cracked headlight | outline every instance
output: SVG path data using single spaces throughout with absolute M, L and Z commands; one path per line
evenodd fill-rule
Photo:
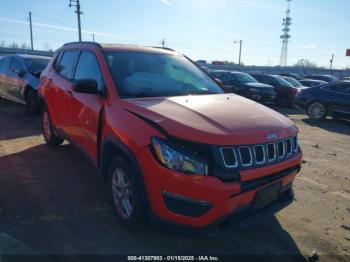
M 152 137 L 152 146 L 154 150 L 156 156 L 160 163 L 166 167 L 173 170 L 189 174 L 193 174 L 208 175 L 208 165 L 206 161 L 200 157 L 190 150 L 188 150 L 172 143 L 155 137 Z

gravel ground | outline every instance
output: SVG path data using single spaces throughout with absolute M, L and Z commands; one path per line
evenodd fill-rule
M 130 234 L 118 225 L 111 210 L 105 190 L 105 184 L 96 174 L 91 164 L 68 144 L 55 148 L 50 148 L 45 145 L 40 130 L 39 117 L 31 115 L 23 107 L 1 100 L 0 105 L 0 230 L 42 254 L 193 254 L 278 255 L 292 255 L 309 257 L 315 249 L 321 261 L 350 261 L 350 122 L 326 120 L 322 122 L 314 122 L 295 109 L 275 108 L 280 112 L 289 116 L 296 123 L 300 130 L 300 140 L 304 155 L 303 169 L 295 182 L 296 198 L 292 205 L 278 213 L 275 217 L 264 219 L 261 223 L 246 230 L 215 238 L 208 238 L 182 235 L 165 232 L 157 228 L 149 228 L 138 234 Z M 292 257 L 288 260 L 301 260 L 301 257 Z

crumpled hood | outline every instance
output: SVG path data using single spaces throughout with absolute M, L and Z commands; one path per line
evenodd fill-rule
M 275 111 L 255 102 L 234 94 L 219 94 L 217 95 L 183 96 L 178 97 L 158 98 L 147 98 L 129 99 L 123 100 L 123 107 L 128 111 L 138 116 L 154 123 L 158 125 L 170 135 L 182 139 L 201 143 L 219 145 L 249 144 L 262 143 L 268 142 L 268 135 L 275 134 L 279 138 L 296 135 L 297 129 L 291 120 Z

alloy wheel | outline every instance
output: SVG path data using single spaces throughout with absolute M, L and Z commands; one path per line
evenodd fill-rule
M 313 119 L 318 120 L 322 119 L 325 115 L 326 110 L 323 104 L 322 104 L 318 102 L 313 102 L 308 108 L 308 112 L 309 116 Z
M 130 218 L 133 212 L 133 206 L 134 208 L 133 200 L 133 196 L 130 182 L 129 181 L 127 174 L 125 170 L 120 168 L 116 168 L 113 173 L 112 176 L 112 189 L 113 199 L 118 212 L 122 218 L 126 219 Z

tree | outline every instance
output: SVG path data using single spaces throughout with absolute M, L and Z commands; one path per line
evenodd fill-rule
M 22 43 L 20 47 L 22 49 L 28 49 L 28 45 L 26 43 Z
M 10 47 L 8 48 L 18 48 L 18 44 L 15 42 L 14 42 L 8 46 Z
M 43 43 L 43 50 L 48 51 L 52 50 L 51 49 L 51 47 L 49 43 Z
M 314 68 L 317 68 L 317 64 L 312 62 L 307 59 L 299 59 L 295 65 L 293 66 L 298 67 Z

